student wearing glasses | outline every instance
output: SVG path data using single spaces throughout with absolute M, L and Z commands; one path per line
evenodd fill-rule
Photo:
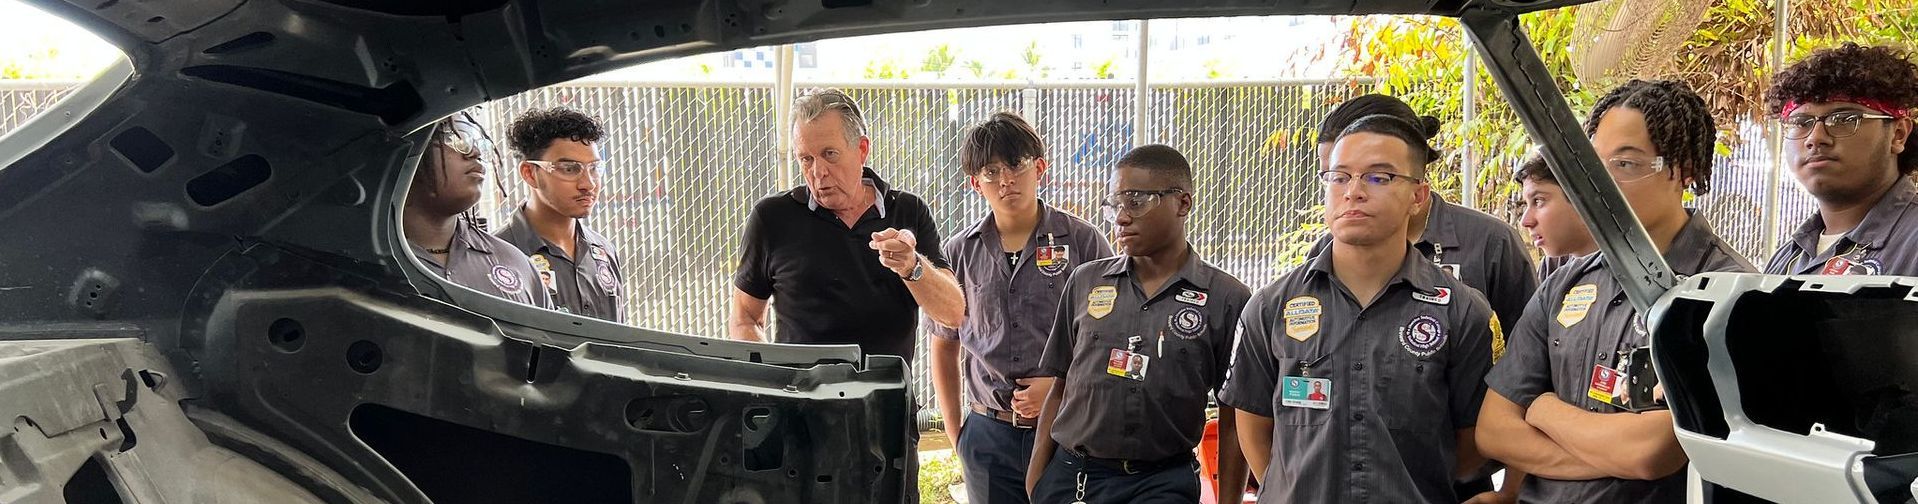
M 1116 163 L 1102 207 L 1115 230 L 1121 255 L 1087 262 L 1075 269 L 1066 282 L 1039 367 L 1040 373 L 1055 378 L 1041 410 L 1026 483 L 1036 504 L 1190 503 L 1200 498 L 1194 451 L 1205 428 L 1207 403 L 1225 378 L 1236 322 L 1251 291 L 1234 277 L 1200 260 L 1185 236 L 1186 221 L 1196 205 L 1192 169 L 1182 154 L 1162 144 L 1134 148 Z M 1237 446 L 1232 408 L 1220 407 L 1219 484 L 1231 496 L 1244 487 L 1246 470 Z
M 538 275 L 540 289 L 549 294 L 558 310 L 624 324 L 622 262 L 616 248 L 602 235 L 588 228 L 583 221 L 590 215 L 604 185 L 604 160 L 600 158 L 598 146 L 604 135 L 600 123 L 579 111 L 563 107 L 529 111 L 516 118 L 509 128 L 509 143 L 521 161 L 516 172 L 532 191 L 497 235 L 528 256 Z
M 1483 454 L 1529 474 L 1520 493 L 1520 502 L 1585 503 L 1684 503 L 1687 458 L 1675 436 L 1671 412 L 1662 410 L 1632 411 L 1618 406 L 1620 353 L 1648 345 L 1648 327 L 1609 269 L 1609 259 L 1603 252 L 1571 260 L 1541 286 L 1512 330 L 1506 353 L 1486 378 L 1488 389 L 1478 421 L 1477 440 Z M 1681 82 L 1633 80 L 1602 97 L 1586 120 L 1585 131 L 1630 208 L 1675 275 L 1692 275 L 1713 271 L 1752 272 L 1756 269 L 1712 231 L 1705 218 L 1682 206 L 1686 190 L 1702 196 L 1710 187 L 1716 127 L 1704 101 Z
M 1792 175 L 1817 200 L 1818 210 L 1782 245 L 1765 269 L 1770 274 L 1885 275 L 1918 275 L 1918 217 L 1908 176 L 1918 170 L 1918 135 L 1913 135 L 1912 109 L 1918 106 L 1918 71 L 1908 53 L 1886 46 L 1870 47 L 1847 44 L 1838 48 L 1822 50 L 1780 72 L 1766 96 L 1772 113 L 1779 114 L 1788 142 L 1787 157 Z
M 546 291 L 537 287 L 538 278 L 527 257 L 519 253 L 508 243 L 484 232 L 471 212 L 480 198 L 489 167 L 497 157 L 490 140 L 475 120 L 464 111 L 435 124 L 431 143 L 425 151 L 409 187 L 402 214 L 402 225 L 411 253 L 433 273 L 460 285 L 498 297 L 550 309 L 551 302 Z
M 965 318 L 956 328 L 930 323 L 929 366 L 946 429 L 962 462 L 970 502 L 980 504 L 1019 504 L 1029 502 L 1025 481 L 1041 404 L 1052 380 L 1040 374 L 1040 360 L 1067 278 L 1076 265 L 1113 255 L 1101 232 L 1084 220 L 1039 199 L 1049 167 L 1043 141 L 1034 128 L 1016 113 L 1000 112 L 969 129 L 960 150 L 960 165 L 968 183 L 988 204 L 992 212 L 946 240 L 942 248 L 967 299 Z M 966 383 L 962 408 L 960 379 Z
M 1228 379 L 1219 400 L 1237 411 L 1239 440 L 1261 485 L 1260 502 L 1455 502 L 1491 499 L 1472 488 L 1462 492 L 1454 484 L 1460 476 L 1474 475 L 1485 460 L 1476 453 L 1474 431 L 1497 338 L 1493 310 L 1482 295 L 1423 256 L 1409 238 L 1412 214 L 1431 202 L 1426 166 L 1439 158 L 1416 124 L 1384 114 L 1361 117 L 1337 135 L 1321 174 L 1331 246 L 1255 295 L 1243 314 Z

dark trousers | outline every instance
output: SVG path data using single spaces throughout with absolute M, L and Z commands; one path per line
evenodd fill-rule
M 1054 454 L 1034 490 L 1033 498 L 1034 504 L 1068 504 L 1079 500 L 1089 504 L 1188 504 L 1198 502 L 1200 493 L 1196 459 L 1130 475 L 1118 469 L 1086 461 L 1060 448 Z M 1077 496 L 1078 482 L 1083 473 L 1085 493 L 1082 499 Z
M 968 413 L 954 446 L 963 466 L 966 489 L 971 504 L 1026 504 L 1030 502 L 1025 490 L 1025 478 L 1033 449 L 1035 430 L 1015 427 L 1003 421 L 974 412 Z

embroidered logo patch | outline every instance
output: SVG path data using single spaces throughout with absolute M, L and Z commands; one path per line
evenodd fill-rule
M 1206 322 L 1203 312 L 1196 308 L 1188 306 L 1180 309 L 1171 315 L 1168 320 L 1168 324 L 1175 334 L 1184 339 L 1194 339 L 1200 336 L 1204 331 Z
M 1412 297 L 1416 300 L 1438 305 L 1449 305 L 1452 295 L 1451 289 L 1443 287 L 1436 287 L 1434 294 L 1426 294 L 1413 289 Z
M 509 295 L 518 295 L 524 290 L 524 283 L 519 273 L 502 265 L 495 265 L 492 269 L 488 279 L 503 293 Z
M 1182 289 L 1175 297 L 1177 301 L 1197 306 L 1205 306 L 1207 302 L 1208 296 L 1206 292 L 1202 291 L 1187 289 Z
M 1095 287 L 1088 295 L 1086 313 L 1094 319 L 1101 319 L 1112 312 L 1117 295 L 1116 287 L 1109 285 Z
M 1492 337 L 1491 343 L 1492 359 L 1495 363 L 1501 359 L 1505 353 L 1506 349 L 1506 338 L 1502 328 L 1501 321 L 1497 315 L 1493 314 L 1490 318 L 1489 323 L 1489 327 Z
M 1562 300 L 1561 308 L 1556 317 L 1557 322 L 1563 327 L 1569 328 L 1583 320 L 1597 299 L 1598 289 L 1595 284 L 1581 284 L 1568 291 Z
M 1317 298 L 1309 296 L 1300 296 L 1291 299 L 1286 302 L 1284 310 L 1285 332 L 1287 336 L 1297 341 L 1303 342 L 1307 340 L 1319 331 L 1322 308 L 1320 302 Z
M 1400 338 L 1402 346 L 1411 354 L 1418 357 L 1429 357 L 1442 347 L 1445 342 L 1446 337 L 1443 327 L 1437 319 L 1428 315 L 1421 315 L 1411 320 L 1400 330 Z

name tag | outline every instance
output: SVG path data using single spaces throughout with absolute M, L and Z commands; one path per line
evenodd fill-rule
M 1332 383 L 1330 379 L 1295 376 L 1286 376 L 1282 378 L 1281 401 L 1281 406 L 1325 410 L 1329 409 L 1332 390 Z
M 1601 365 L 1595 365 L 1591 377 L 1590 387 L 1587 394 L 1592 399 L 1610 404 L 1622 391 L 1619 387 L 1622 374 L 1611 368 Z
M 1111 375 L 1138 381 L 1144 381 L 1151 357 L 1143 354 L 1122 349 L 1115 348 L 1110 350 L 1107 373 Z

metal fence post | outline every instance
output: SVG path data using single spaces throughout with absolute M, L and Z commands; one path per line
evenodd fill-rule
M 1768 150 L 1771 154 L 1771 162 L 1767 164 L 1768 174 L 1764 195 L 1763 213 L 1760 228 L 1764 237 L 1763 251 L 1776 250 L 1781 232 L 1780 219 L 1782 197 L 1780 187 L 1781 178 L 1780 172 L 1785 160 L 1782 129 L 1771 121 L 1766 121 Z M 1788 23 L 1790 0 L 1775 0 L 1774 25 L 1774 38 L 1767 79 L 1774 78 L 1783 67 L 1786 49 L 1789 43 Z
M 797 178 L 790 156 L 792 138 L 790 125 L 793 117 L 793 104 L 796 92 L 793 79 L 795 57 L 793 44 L 786 44 L 779 47 L 776 60 L 776 82 L 774 86 L 774 116 L 778 151 L 775 156 L 779 161 L 779 185 L 792 184 Z
M 1138 66 L 1136 78 L 1135 99 L 1135 121 L 1132 142 L 1134 148 L 1145 145 L 1148 139 L 1147 132 L 1150 127 L 1149 116 L 1150 97 L 1148 56 L 1150 50 L 1149 29 L 1151 20 L 1140 20 L 1138 43 Z
M 1466 56 L 1464 60 L 1463 121 L 1460 127 L 1462 132 L 1461 183 L 1461 194 L 1459 204 L 1465 207 L 1477 209 L 1476 198 L 1476 178 L 1479 160 L 1483 158 L 1477 155 L 1476 146 L 1470 133 L 1476 118 L 1477 66 L 1476 51 L 1469 37 L 1464 37 Z

